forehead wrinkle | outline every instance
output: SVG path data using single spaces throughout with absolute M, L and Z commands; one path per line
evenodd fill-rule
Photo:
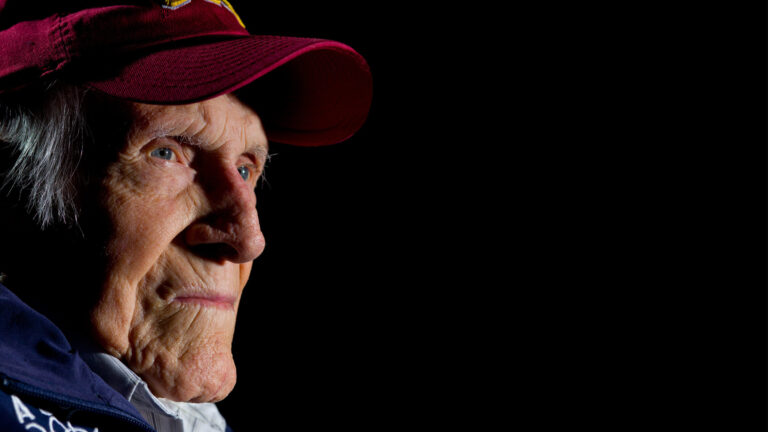
M 208 109 L 208 105 L 210 102 L 206 101 L 197 104 L 197 112 L 201 121 L 202 127 L 198 135 L 204 141 L 199 143 L 202 148 L 213 147 L 216 143 L 220 143 L 223 137 L 226 133 L 226 126 L 227 120 L 225 119 L 219 131 L 210 131 L 217 123 L 217 119 L 213 117 L 218 114 L 218 110 L 212 109 Z M 205 144 L 211 144 L 208 146 Z
M 185 106 L 164 106 L 136 103 L 135 102 L 129 135 L 133 139 L 138 139 L 143 142 L 166 136 L 194 136 L 200 128 L 195 127 L 194 117 L 188 115 L 189 107 Z
M 260 119 L 256 113 L 234 96 L 228 95 L 226 99 L 215 102 L 211 100 L 190 105 L 162 106 L 136 103 L 130 135 L 139 138 L 144 142 L 164 136 L 175 136 L 181 139 L 187 144 L 206 150 L 215 150 L 230 142 L 242 145 L 243 153 L 251 153 L 261 160 L 268 158 L 268 142 L 262 128 Z M 221 109 L 221 102 L 240 109 Z
M 191 141 L 200 147 L 206 150 L 214 150 L 223 146 L 238 136 L 236 129 L 238 122 L 231 120 L 233 109 L 216 109 L 221 107 L 213 100 L 209 100 L 197 104 L 197 108 L 196 113 L 198 117 L 201 127 L 197 133 L 190 137 Z M 227 98 L 226 102 L 232 105 L 231 101 Z
M 240 129 L 240 139 L 244 146 L 243 153 L 253 153 L 259 161 L 265 161 L 268 156 L 268 142 L 264 139 L 260 139 L 265 135 L 261 134 L 256 134 L 256 138 L 249 135 L 250 126 L 256 127 L 260 127 L 260 121 L 254 112 L 253 116 L 248 116 L 246 121 Z
M 268 154 L 267 142 L 260 119 L 256 113 L 249 107 L 241 102 L 237 97 L 228 93 L 224 98 L 219 99 L 219 103 L 227 104 L 229 109 L 219 111 L 219 105 L 212 100 L 201 103 L 199 111 L 201 118 L 206 128 L 220 123 L 221 127 L 210 132 L 211 140 L 215 143 L 221 142 L 220 146 L 229 142 L 236 143 L 238 139 L 243 148 L 242 153 L 252 153 L 261 161 L 265 160 Z
M 241 141 L 244 145 L 244 153 L 253 153 L 260 161 L 264 161 L 268 156 L 268 141 L 266 137 L 260 117 L 252 108 L 241 101 L 235 96 L 229 93 L 230 103 L 241 106 L 241 111 L 244 118 L 240 131 L 241 135 Z M 250 134 L 251 130 L 255 133 Z

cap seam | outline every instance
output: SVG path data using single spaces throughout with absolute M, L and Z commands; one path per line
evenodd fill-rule
M 56 47 L 55 57 L 53 60 L 53 67 L 48 70 L 52 72 L 60 69 L 72 60 L 72 56 L 68 45 L 65 41 L 65 36 L 71 34 L 71 29 L 68 24 L 68 21 L 64 20 L 62 16 L 58 15 L 56 18 L 55 30 L 57 37 L 54 46 Z

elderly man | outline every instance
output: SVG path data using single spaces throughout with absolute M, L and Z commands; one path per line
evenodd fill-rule
M 265 167 L 269 141 L 306 146 L 333 144 L 349 137 L 363 124 L 371 102 L 371 77 L 364 59 L 347 45 L 327 40 L 250 35 L 227 0 L 112 0 L 52 1 L 0 0 L 0 135 L 3 183 L 13 197 L 3 210 L 5 246 L 0 254 L 0 268 L 8 288 L 0 284 L 0 424 L 4 430 L 56 430 L 223 431 L 229 428 L 213 404 L 227 396 L 237 381 L 231 345 L 240 298 L 254 261 L 266 245 L 259 226 L 254 188 Z

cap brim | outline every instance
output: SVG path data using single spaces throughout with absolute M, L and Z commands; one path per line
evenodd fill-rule
M 367 117 L 372 97 L 372 82 L 369 68 L 362 56 L 346 45 L 329 40 L 255 35 L 200 44 L 185 44 L 151 52 L 127 61 L 120 61 L 118 68 L 101 63 L 98 78 L 89 80 L 86 84 L 111 96 L 139 102 L 158 104 L 180 104 L 197 102 L 237 90 L 251 83 L 244 91 L 250 104 L 261 118 L 269 139 L 282 143 L 305 146 L 316 146 L 336 143 L 347 139 L 361 127 Z

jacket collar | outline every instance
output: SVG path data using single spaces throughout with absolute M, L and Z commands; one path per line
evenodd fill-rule
M 76 341 L 81 356 L 90 367 L 96 373 L 115 390 L 128 400 L 141 414 L 147 422 L 160 431 L 177 432 L 226 432 L 226 422 L 213 403 L 193 403 L 177 402 L 162 398 L 155 397 L 141 378 L 118 359 L 104 352 L 91 343 Z
M 96 407 L 101 406 L 111 410 L 117 410 L 128 416 L 145 423 L 135 408 L 121 395 L 114 390 L 90 369 L 70 344 L 60 329 L 47 318 L 29 307 L 7 288 L 0 283 L 0 354 L 0 373 L 12 379 L 62 399 L 75 401 Z

